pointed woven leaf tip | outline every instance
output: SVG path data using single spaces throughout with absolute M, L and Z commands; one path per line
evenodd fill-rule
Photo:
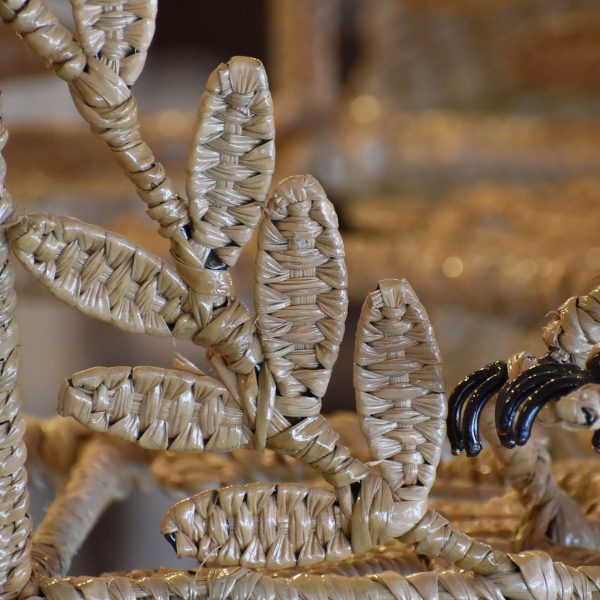
M 333 367 L 338 355 L 347 313 L 347 276 L 344 258 L 344 251 L 335 211 L 318 182 L 312 176 L 295 176 L 282 181 L 266 207 L 266 215 L 259 229 L 257 258 L 255 268 L 255 304 L 258 316 L 258 331 L 266 361 L 277 386 L 276 407 L 284 416 L 300 418 L 320 414 L 321 398 L 325 393 Z
M 363 306 L 358 326 L 355 350 L 354 379 L 357 410 L 361 420 L 361 427 L 373 456 L 380 461 L 376 467 L 391 486 L 396 499 L 409 508 L 413 503 L 417 515 L 424 512 L 429 491 L 433 482 L 445 435 L 445 421 L 446 411 L 443 376 L 440 355 L 431 324 L 424 308 L 406 280 L 383 280 L 367 298 Z
M 177 273 L 160 259 L 123 238 L 97 227 L 68 217 L 33 214 L 22 218 L 7 231 L 14 253 L 27 270 L 55 296 L 86 314 L 130 332 L 191 339 L 199 329 L 194 317 L 187 309 L 189 291 Z
M 250 238 L 261 217 L 262 206 L 267 196 L 274 167 L 275 152 L 273 110 L 266 74 L 261 62 L 253 58 L 234 57 L 226 64 L 220 65 L 211 75 L 199 107 L 192 143 L 187 164 L 187 186 L 194 241 L 213 250 L 219 259 L 228 266 L 235 264 L 243 247 Z
M 195 375 L 187 372 L 150 367 L 96 367 L 75 374 L 63 383 L 59 395 L 59 414 L 71 416 L 95 431 L 108 432 L 120 438 L 139 443 L 143 448 L 177 451 L 229 451 L 249 445 L 251 434 L 245 423 L 242 410 L 220 382 L 208 376 Z
M 102 61 L 115 71 L 129 86 L 133 85 L 143 70 L 148 48 L 154 34 L 157 9 L 157 0 L 71 0 L 77 33 L 84 51 L 88 57 L 93 57 Z
M 302 484 L 282 484 L 256 483 L 243 485 L 236 485 L 204 492 L 175 504 L 162 519 L 161 532 L 173 544 L 178 556 L 191 556 L 221 566 L 240 565 L 244 567 L 278 569 L 315 564 L 324 560 L 339 560 L 351 555 L 351 547 L 342 527 L 342 516 L 334 493 L 329 490 L 309 487 Z

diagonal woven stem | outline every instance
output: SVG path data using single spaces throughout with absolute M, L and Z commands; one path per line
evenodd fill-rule
M 0 117 L 0 508 L 0 597 L 13 598 L 17 596 L 29 579 L 31 570 L 31 523 L 28 511 L 29 496 L 27 486 L 27 474 L 24 467 L 26 452 L 24 440 L 25 421 L 20 409 L 20 391 L 18 387 L 19 333 L 14 318 L 16 299 L 14 287 L 14 273 L 9 261 L 9 246 L 6 237 L 5 224 L 12 212 L 12 200 L 5 186 L 6 164 L 1 154 L 7 140 L 7 131 Z

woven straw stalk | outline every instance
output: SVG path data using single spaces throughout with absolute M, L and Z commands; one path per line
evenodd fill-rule
M 12 211 L 12 199 L 5 187 L 6 163 L 0 153 L 0 424 L 0 505 L 2 509 L 0 516 L 0 590 L 4 594 L 16 594 L 23 588 L 29 578 L 31 570 L 30 545 L 31 523 L 28 513 L 27 475 L 24 466 L 26 454 L 24 440 L 25 422 L 20 410 L 20 394 L 17 383 L 19 353 L 18 348 L 19 331 L 13 317 L 16 301 L 13 270 L 8 260 L 9 248 L 5 233 L 5 224 Z M 5 146 L 7 139 L 7 130 L 0 117 L 0 152 Z

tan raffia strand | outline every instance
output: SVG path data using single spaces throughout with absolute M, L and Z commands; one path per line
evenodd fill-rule
M 6 237 L 6 221 L 11 215 L 13 207 L 11 197 L 5 186 L 6 164 L 1 152 L 6 143 L 8 134 L 4 122 L 0 119 L 0 424 L 0 592 L 2 596 L 15 596 L 29 580 L 31 569 L 30 547 L 31 525 L 28 509 L 27 474 L 24 466 L 26 455 L 24 439 L 25 421 L 20 409 L 20 392 L 18 387 L 19 333 L 14 318 L 16 299 L 14 288 L 14 272 L 8 260 L 9 246 Z
M 76 374 L 64 383 L 59 394 L 58 412 L 65 416 L 72 416 L 95 431 L 108 432 L 127 441 L 138 441 L 142 448 L 185 452 L 206 450 L 211 451 L 228 451 L 248 445 L 251 433 L 245 424 L 242 410 L 222 384 L 211 377 L 152 367 L 96 367 Z

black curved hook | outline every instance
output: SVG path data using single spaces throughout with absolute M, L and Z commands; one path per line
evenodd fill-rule
M 549 380 L 527 397 L 522 407 L 514 428 L 515 440 L 517 445 L 524 445 L 530 437 L 533 424 L 541 409 L 551 401 L 559 398 L 585 384 L 590 382 L 591 378 L 588 372 L 581 371 L 580 373 L 570 374 Z
M 573 365 L 553 362 L 544 362 L 528 369 L 522 373 L 507 385 L 503 387 L 496 402 L 495 415 L 496 428 L 500 441 L 504 447 L 511 448 L 515 446 L 515 441 L 513 433 L 513 426 L 516 415 L 522 405 L 535 390 L 549 380 L 577 372 L 579 369 Z
M 482 448 L 479 430 L 481 415 L 485 406 L 488 402 L 502 387 L 506 382 L 508 378 L 508 371 L 505 363 L 502 369 L 481 383 L 474 391 L 465 408 L 463 416 L 463 438 L 465 442 L 466 453 L 468 457 L 473 457 L 478 455 Z
M 472 373 L 459 382 L 450 395 L 448 403 L 447 432 L 451 448 L 453 454 L 460 454 L 464 448 L 464 442 L 463 433 L 461 425 L 461 416 L 464 405 L 470 395 L 480 386 L 495 375 L 506 371 L 506 363 L 502 361 L 498 361 L 490 364 Z M 501 387 L 508 376 L 505 376 L 504 380 L 498 386 L 491 395 Z

